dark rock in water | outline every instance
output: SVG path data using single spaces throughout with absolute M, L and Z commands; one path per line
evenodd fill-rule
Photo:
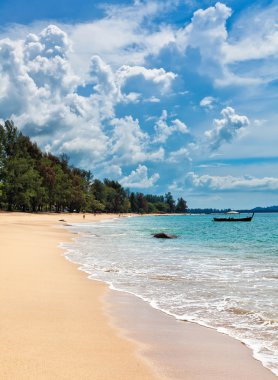
M 161 233 L 153 234 L 153 237 L 157 238 L 170 239 L 177 238 L 177 235 L 172 234 L 168 234 L 163 232 Z

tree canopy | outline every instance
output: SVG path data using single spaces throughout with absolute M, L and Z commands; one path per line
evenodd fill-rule
M 12 121 L 6 121 L 4 125 L 0 125 L 0 209 L 5 210 L 31 211 L 36 212 L 40 211 L 99 212 L 112 212 L 119 213 L 123 212 L 146 213 L 170 213 L 177 212 L 184 213 L 187 209 L 187 205 L 183 198 L 178 198 L 177 205 L 170 191 L 164 196 L 130 192 L 128 189 L 124 189 L 120 183 L 106 178 L 102 181 L 94 178 L 91 172 L 69 165 L 69 158 L 64 154 L 58 157 L 42 151 L 29 137 L 22 134 L 14 125 Z

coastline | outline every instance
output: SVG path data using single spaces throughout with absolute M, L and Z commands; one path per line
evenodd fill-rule
M 278 378 L 273 373 L 252 356 L 252 351 L 243 343 L 229 336 L 207 327 L 202 326 L 196 323 L 181 321 L 157 309 L 153 308 L 143 300 L 133 295 L 119 291 L 111 290 L 105 297 L 107 310 L 110 314 L 111 324 L 122 330 L 122 335 L 144 344 L 140 351 L 142 356 L 145 357 L 165 375 L 167 379 L 182 380 L 235 380 L 273 380 Z
M 85 221 L 80 214 L 0 214 L 0 224 L 3 252 L 1 248 L 1 303 L 6 306 L 0 313 L 2 324 L 1 340 L 6 348 L 0 353 L 0 375 L 7 379 L 19 379 L 23 378 L 38 379 L 54 378 L 61 379 L 158 379 L 166 378 L 190 380 L 209 379 L 236 379 L 268 380 L 277 378 L 252 357 L 251 350 L 239 342 L 215 331 L 195 324 L 179 322 L 131 295 L 110 290 L 107 285 L 98 281 L 88 281 L 85 272 L 77 271 L 76 266 L 65 260 L 62 249 L 57 247 L 59 243 L 69 241 L 73 236 L 64 228 L 59 228 L 59 224 L 90 222 L 118 216 L 116 215 L 86 215 Z M 66 222 L 58 222 L 62 218 Z
M 62 249 L 57 247 L 61 241 L 70 241 L 72 235 L 58 224 L 60 218 L 69 223 L 82 221 L 82 215 L 40 214 L 0 213 L 1 252 L 0 257 L 0 298 L 1 302 L 0 315 L 0 337 L 1 341 L 0 360 L 0 378 L 7 380 L 34 379 L 116 379 L 120 380 L 127 379 L 161 379 L 147 363 L 137 355 L 137 345 L 126 339 L 119 337 L 117 329 L 110 326 L 103 310 L 102 298 L 108 290 L 105 284 L 87 280 L 85 273 L 76 270 L 76 266 L 65 260 Z M 92 221 L 100 218 L 86 215 L 86 220 Z

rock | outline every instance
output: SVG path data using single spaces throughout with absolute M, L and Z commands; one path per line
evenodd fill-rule
M 153 234 L 153 237 L 157 238 L 170 239 L 177 238 L 177 235 L 172 234 L 168 234 L 163 232 L 161 233 Z

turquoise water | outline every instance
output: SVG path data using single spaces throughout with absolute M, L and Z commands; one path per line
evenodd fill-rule
M 90 278 L 101 280 L 109 283 L 112 288 L 129 292 L 139 296 L 153 306 L 177 318 L 191 321 L 217 329 L 246 343 L 252 350 L 256 358 L 278 375 L 278 214 L 257 214 L 251 223 L 214 223 L 211 215 L 175 216 L 120 218 L 93 224 L 81 224 L 70 227 L 73 231 L 83 233 L 72 245 L 68 245 L 67 258 L 80 264 L 82 269 L 88 273 Z M 178 235 L 177 239 L 166 240 L 153 238 L 151 234 L 163 231 Z

